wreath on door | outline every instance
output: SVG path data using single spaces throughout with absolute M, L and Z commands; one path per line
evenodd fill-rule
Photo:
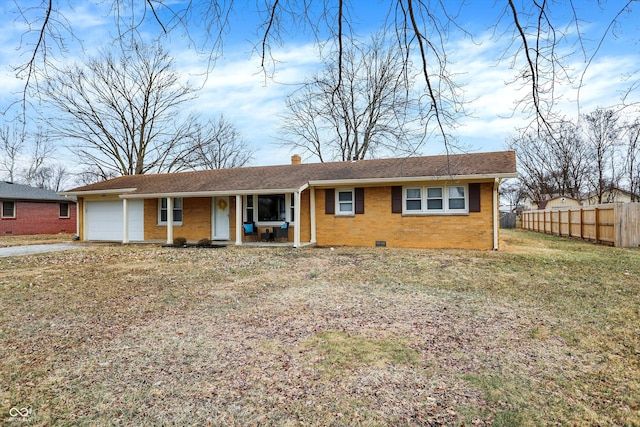
M 217 203 L 219 210 L 224 211 L 226 210 L 227 206 L 227 202 L 223 199 L 219 199 Z

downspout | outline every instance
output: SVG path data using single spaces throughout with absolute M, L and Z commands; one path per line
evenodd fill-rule
M 495 178 L 493 189 L 493 235 L 494 239 L 493 246 L 493 250 L 496 251 L 499 249 L 499 197 L 498 190 L 500 183 L 500 178 Z

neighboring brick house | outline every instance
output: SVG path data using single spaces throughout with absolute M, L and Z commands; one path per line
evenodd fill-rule
M 0 181 L 0 202 L 1 206 L 0 219 L 0 236 L 9 235 L 53 234 L 62 233 L 76 233 L 77 229 L 76 216 L 76 207 L 75 198 L 61 196 L 52 191 L 9 182 Z
M 196 241 L 203 238 L 226 241 L 240 245 L 249 239 L 273 239 L 281 236 L 296 247 L 311 244 L 322 246 L 348 245 L 429 248 L 455 248 L 498 249 L 499 238 L 498 187 L 502 179 L 517 177 L 515 151 L 502 152 L 322 163 L 301 164 L 299 156 L 293 156 L 290 165 L 225 169 L 166 174 L 125 176 L 70 190 L 62 194 L 77 196 L 80 214 L 79 231 L 81 240 L 132 241 L 173 241 L 174 236 Z

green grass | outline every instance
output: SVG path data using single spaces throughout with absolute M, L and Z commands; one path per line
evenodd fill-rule
M 520 231 L 504 231 L 501 251 L 407 250 L 388 248 L 283 249 L 276 248 L 177 249 L 152 246 L 96 246 L 74 251 L 0 259 L 0 423 L 31 425 L 365 425 L 535 425 L 640 425 L 640 250 L 607 247 Z M 29 407 L 31 415 L 19 421 L 9 415 L 11 407 Z
M 381 338 L 370 338 L 358 335 L 352 335 L 339 331 L 324 331 L 302 342 L 301 347 L 304 351 L 315 353 L 315 357 L 319 359 L 318 365 L 330 376 L 339 376 L 347 370 L 353 370 L 360 366 L 375 366 L 381 368 L 388 364 L 402 365 L 403 364 L 416 365 L 420 359 L 420 352 L 408 346 L 400 336 L 387 339 Z

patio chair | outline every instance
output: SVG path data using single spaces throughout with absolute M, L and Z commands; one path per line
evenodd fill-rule
M 245 239 L 246 241 L 248 237 L 252 236 L 255 242 L 258 238 L 258 230 L 255 224 L 255 222 L 244 222 L 243 226 Z
M 281 227 L 274 227 L 273 230 L 274 234 L 274 238 L 275 240 L 282 239 L 286 239 L 288 242 L 288 236 L 289 226 L 288 222 L 284 222 Z

